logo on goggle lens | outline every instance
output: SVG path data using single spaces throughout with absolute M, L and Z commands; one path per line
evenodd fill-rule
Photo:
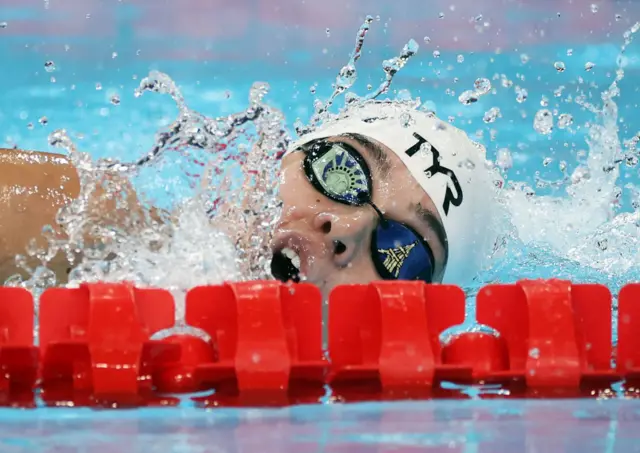
M 398 278 L 400 271 L 403 266 L 405 261 L 409 256 L 412 250 L 417 245 L 417 241 L 410 244 L 387 249 L 378 249 L 379 253 L 385 256 L 385 258 L 382 264 L 388 272 L 396 278 Z
M 312 164 L 313 170 L 318 180 L 324 189 L 335 196 L 348 200 L 358 201 L 359 194 L 368 192 L 368 186 L 366 176 L 359 162 L 349 153 L 338 145 L 334 145 L 330 150 Z

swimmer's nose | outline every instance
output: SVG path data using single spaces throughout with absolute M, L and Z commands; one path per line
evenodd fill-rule
M 319 213 L 314 218 L 313 225 L 316 230 L 321 233 L 324 239 L 327 249 L 332 251 L 332 257 L 335 264 L 340 267 L 346 267 L 353 261 L 365 242 L 370 232 L 366 229 L 367 220 L 360 217 L 347 217 L 329 213 Z

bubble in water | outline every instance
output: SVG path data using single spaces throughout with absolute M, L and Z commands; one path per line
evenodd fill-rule
M 564 72 L 566 68 L 565 65 L 565 63 L 561 61 L 556 61 L 554 64 L 555 69 L 559 72 Z
M 483 121 L 486 123 L 491 123 L 495 122 L 497 118 L 501 117 L 501 112 L 499 108 L 497 107 L 493 107 L 486 112 L 485 113 L 483 117 Z
M 573 122 L 573 118 L 572 115 L 565 113 L 559 115 L 558 119 L 557 124 L 560 129 L 564 129 L 567 127 L 571 126 Z
M 505 171 L 513 167 L 513 159 L 510 150 L 506 148 L 502 148 L 497 151 L 496 160 L 496 164 L 501 170 Z
M 534 118 L 534 128 L 538 133 L 543 135 L 547 135 L 551 133 L 553 129 L 553 118 L 552 114 L 549 110 L 545 109 L 540 109 L 536 114 Z
M 53 72 L 56 70 L 56 66 L 54 62 L 52 61 L 46 61 L 44 65 L 45 71 L 51 73 L 49 72 Z
M 120 105 L 121 101 L 119 96 L 116 94 L 115 94 L 111 97 L 110 102 L 114 105 Z
M 475 80 L 474 85 L 476 92 L 481 93 L 479 94 L 483 95 L 487 93 L 491 90 L 491 82 L 486 78 L 479 78 Z
M 585 65 L 585 69 L 586 71 L 590 71 L 595 67 L 595 63 L 591 62 L 587 62 Z
M 465 105 L 469 105 L 478 101 L 478 96 L 476 92 L 472 90 L 466 90 L 460 95 L 458 99 L 461 104 Z

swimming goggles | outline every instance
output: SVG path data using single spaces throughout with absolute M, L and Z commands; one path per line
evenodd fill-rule
M 361 154 L 348 144 L 341 142 L 330 142 L 322 139 L 308 143 L 300 148 L 305 154 L 303 165 L 304 172 L 308 180 L 317 191 L 336 202 L 352 206 L 370 205 L 380 218 L 378 224 L 372 235 L 370 250 L 372 260 L 379 275 L 386 280 L 421 280 L 432 283 L 434 268 L 434 259 L 432 250 L 420 234 L 408 225 L 388 218 L 375 205 L 372 200 L 372 179 L 370 169 Z

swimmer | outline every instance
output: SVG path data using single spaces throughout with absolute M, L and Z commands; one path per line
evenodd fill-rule
M 283 212 L 274 236 L 272 270 L 274 276 L 282 281 L 304 279 L 317 285 L 325 297 L 337 285 L 369 282 L 376 280 L 417 280 L 467 285 L 487 263 L 497 239 L 491 222 L 496 213 L 496 174 L 485 166 L 485 150 L 470 140 L 465 133 L 431 115 L 394 102 L 375 101 L 351 108 L 337 120 L 307 135 L 292 145 L 284 156 L 279 191 L 283 204 Z
M 271 268 L 274 277 L 283 281 L 305 280 L 318 286 L 325 298 L 336 285 L 381 280 L 417 280 L 463 285 L 469 282 L 487 262 L 496 241 L 490 223 L 495 213 L 495 174 L 485 166 L 484 150 L 469 139 L 465 133 L 427 113 L 393 102 L 376 101 L 350 108 L 337 119 L 306 135 L 291 145 L 283 158 L 279 192 L 283 210 L 274 235 Z M 0 171 L 3 181 L 0 203 L 0 281 L 16 272 L 14 256 L 23 252 L 31 238 L 41 238 L 41 229 L 48 224 L 55 224 L 56 211 L 78 194 L 79 186 L 75 169 L 64 156 L 3 149 L 0 153 Z M 99 196 L 89 204 L 90 213 L 98 222 L 109 212 L 111 219 L 123 224 L 132 231 L 146 226 L 130 220 L 133 213 L 145 211 L 130 185 L 123 183 L 128 193 L 126 206 L 111 206 Z M 49 266 L 63 283 L 70 264 L 61 256 Z

